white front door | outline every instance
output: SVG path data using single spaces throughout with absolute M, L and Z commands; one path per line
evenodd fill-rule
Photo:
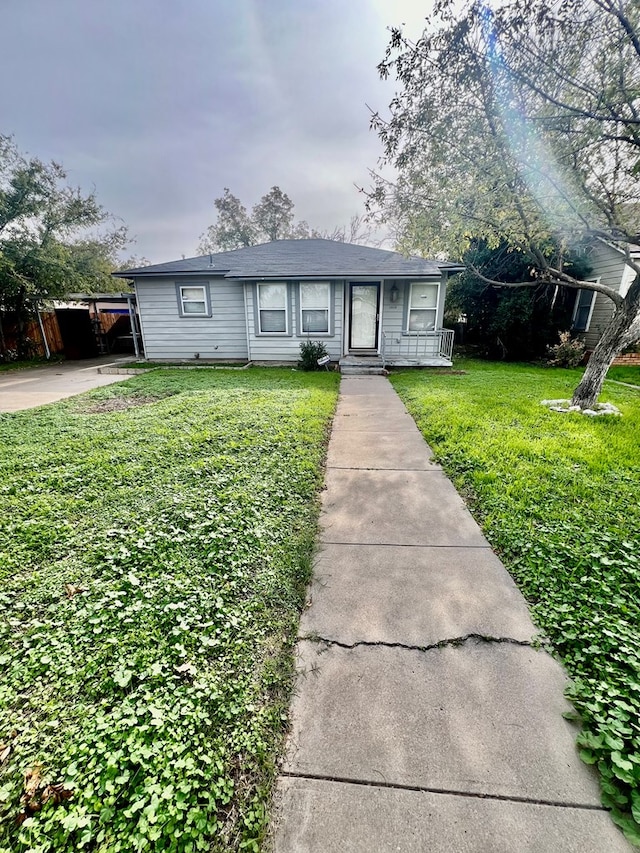
M 376 283 L 350 283 L 350 336 L 349 349 L 377 350 L 378 333 L 379 297 L 380 285 Z

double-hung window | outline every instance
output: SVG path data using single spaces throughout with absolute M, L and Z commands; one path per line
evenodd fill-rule
M 257 287 L 258 315 L 259 334 L 288 334 L 288 296 L 286 283 L 271 283 L 267 284 L 259 283 Z
M 411 283 L 410 287 L 408 305 L 407 332 L 422 332 L 435 330 L 438 300 L 439 285 L 436 283 L 432 284 L 422 283 Z
M 300 304 L 300 333 L 330 334 L 330 284 L 319 282 L 307 282 L 299 284 Z
M 580 289 L 577 294 L 574 309 L 571 330 L 578 332 L 584 332 L 588 331 L 593 310 L 596 295 L 596 291 L 585 289 Z
M 204 285 L 186 284 L 184 285 L 176 285 L 180 317 L 207 317 L 211 316 L 208 287 Z

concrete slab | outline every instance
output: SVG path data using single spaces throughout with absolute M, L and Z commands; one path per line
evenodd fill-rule
M 390 433 L 403 432 L 417 432 L 416 425 L 409 413 L 392 405 L 388 407 L 383 403 L 379 401 L 376 407 L 351 410 L 340 402 L 332 426 L 332 434 L 336 434 L 336 441 L 342 431 L 351 430 L 378 432 L 384 430 Z
M 285 778 L 280 780 L 276 800 L 278 815 L 274 845 L 275 853 L 414 853 L 606 853 L 629 853 L 632 849 L 604 811 L 454 796 L 446 794 L 336 783 L 331 781 Z
M 325 543 L 362 544 L 488 546 L 479 528 L 448 478 L 437 469 L 424 471 L 350 470 L 331 468 L 326 473 L 322 504 L 320 541 Z
M 397 395 L 391 396 L 387 394 L 364 394 L 360 395 L 341 395 L 339 398 L 339 412 L 354 413 L 364 411 L 381 413 L 390 409 L 396 410 L 399 412 L 406 413 L 407 409 Z
M 376 430 L 343 430 L 337 439 L 329 442 L 326 467 L 349 468 L 427 470 L 439 468 L 432 460 L 432 452 L 418 431 L 405 430 L 400 438 L 395 432 L 381 431 L 379 424 Z
M 375 646 L 346 649 L 304 641 L 299 642 L 299 681 L 292 705 L 292 728 L 284 770 L 297 774 L 419 787 L 448 793 L 459 792 L 540 800 L 568 805 L 600 805 L 599 787 L 592 769 L 581 762 L 574 744 L 576 728 L 561 716 L 571 708 L 562 695 L 567 682 L 561 666 L 546 653 L 522 646 L 468 642 L 461 646 L 437 648 L 426 652 Z
M 384 376 L 347 376 L 341 378 L 340 389 L 341 396 L 356 395 L 384 395 L 391 398 L 399 399 L 392 386 Z
M 122 381 L 129 377 L 118 375 L 103 375 L 98 373 L 98 367 L 115 362 L 113 356 L 97 359 L 65 362 L 41 367 L 0 373 L 0 412 L 13 412 L 33 408 L 73 396 L 88 390 Z
M 524 600 L 505 568 L 489 548 L 443 548 L 351 545 L 325 545 L 316 558 L 313 581 L 309 591 L 310 606 L 303 612 L 299 635 L 319 636 L 348 644 L 364 641 L 424 646 L 473 633 L 528 641 L 537 633 Z

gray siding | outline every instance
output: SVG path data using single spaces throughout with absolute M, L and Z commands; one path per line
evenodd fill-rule
M 592 248 L 589 256 L 589 260 L 592 266 L 592 274 L 588 277 L 599 278 L 601 283 L 619 291 L 625 266 L 624 257 L 621 252 L 598 240 Z M 582 336 L 588 349 L 594 349 L 613 313 L 613 302 L 602 294 L 597 292 L 589 329 Z
M 390 352 L 408 354 L 413 352 L 412 342 L 422 350 L 425 345 L 423 338 L 419 343 L 415 337 L 405 332 L 406 302 L 408 296 L 410 280 L 384 280 L 383 285 L 382 330 L 386 336 Z M 441 279 L 421 279 L 420 283 L 440 283 L 435 329 L 442 329 L 446 291 L 446 276 L 443 275 Z M 391 291 L 394 284 L 398 287 L 398 297 L 395 303 L 391 301 Z M 438 345 L 434 338 L 432 345 L 434 352 Z
M 319 335 L 300 333 L 298 295 L 297 285 L 289 281 L 290 309 L 290 335 L 256 334 L 255 286 L 250 282 L 245 285 L 246 291 L 250 344 L 250 358 L 254 361 L 296 362 L 299 358 L 301 341 L 309 339 L 323 341 L 332 360 L 338 360 L 342 354 L 343 304 L 343 282 L 335 282 L 332 290 L 334 300 L 333 313 L 333 335 Z
M 243 291 L 242 283 L 219 279 L 195 276 L 187 281 L 200 284 L 209 281 L 212 317 L 180 317 L 174 279 L 169 278 L 145 279 L 136 279 L 136 290 L 146 355 L 148 359 L 181 360 L 194 358 L 196 352 L 203 359 L 246 360 L 248 356 Z

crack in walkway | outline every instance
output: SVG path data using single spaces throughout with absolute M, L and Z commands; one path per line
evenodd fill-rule
M 508 637 L 497 637 L 475 633 L 470 633 L 463 636 L 448 638 L 426 645 L 407 644 L 399 642 L 377 641 L 362 640 L 349 643 L 327 638 L 317 635 L 306 635 L 298 637 L 298 641 L 307 641 L 351 650 L 360 647 L 375 647 L 392 648 L 422 652 L 449 647 L 457 647 L 463 645 L 469 641 L 474 640 L 478 643 L 497 644 L 507 644 L 537 649 L 537 645 L 530 640 L 519 640 Z
M 349 784 L 369 787 L 408 791 L 422 793 L 433 793 L 475 799 L 492 800 L 548 806 L 560 808 L 571 808 L 592 811 L 608 811 L 603 805 L 552 800 L 512 795 L 487 793 L 483 792 L 470 792 L 462 790 L 405 784 L 392 782 L 335 776 L 331 775 L 308 773 L 300 773 L 284 770 L 279 774 L 283 778 L 323 781 L 341 784 Z

